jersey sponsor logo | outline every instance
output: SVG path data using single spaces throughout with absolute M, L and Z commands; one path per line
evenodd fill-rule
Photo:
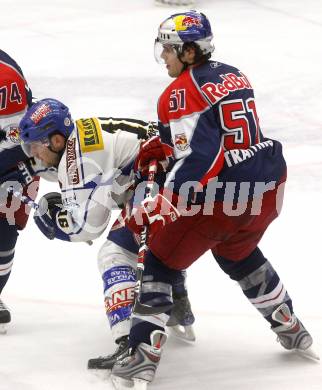
M 19 132 L 19 127 L 15 125 L 10 125 L 6 130 L 6 138 L 10 140 L 11 142 L 19 144 L 20 143 Z
M 80 141 L 81 151 L 84 153 L 101 150 L 105 149 L 104 148 L 104 144 L 102 136 L 101 128 L 97 118 L 90 118 L 86 119 L 80 119 L 76 121 L 76 123 L 79 133 L 80 137 Z
M 76 147 L 76 142 L 75 138 L 74 138 L 67 140 L 66 149 L 66 161 L 67 173 L 68 183 L 71 185 L 79 184 L 80 180 L 79 177 L 79 173 L 76 161 L 76 152 L 75 145 Z
M 37 124 L 52 111 L 48 104 L 43 103 L 31 116 L 31 120 L 36 124 Z
M 115 310 L 115 311 L 108 313 L 107 314 L 108 319 L 111 327 L 115 326 L 117 323 L 122 321 L 127 320 L 130 318 L 132 309 L 132 305 L 124 307 Z
M 136 280 L 136 274 L 134 270 L 129 266 L 122 266 L 118 267 L 114 267 L 104 273 L 104 279 L 105 289 L 109 288 L 114 285 L 119 283 L 128 282 L 135 282 Z
M 113 293 L 111 297 L 106 297 L 105 300 L 105 306 L 107 313 L 109 313 L 116 310 L 133 304 L 134 298 L 134 289 L 133 287 L 129 287 L 121 290 L 119 290 Z
M 114 314 L 110 315 L 112 314 L 108 314 L 108 316 L 109 322 L 111 327 L 115 325 L 116 324 L 121 321 L 120 315 L 112 313 Z
M 183 151 L 187 150 L 189 146 L 187 138 L 185 133 L 181 133 L 179 134 L 175 134 L 175 137 L 174 142 L 175 146 L 178 150 Z
M 224 80 L 220 83 L 216 83 L 208 82 L 202 85 L 201 88 L 208 101 L 212 104 L 215 104 L 222 99 L 227 96 L 234 91 L 246 89 L 252 89 L 252 87 L 246 76 L 241 72 L 239 72 L 240 76 L 233 73 L 221 74 L 220 77 Z

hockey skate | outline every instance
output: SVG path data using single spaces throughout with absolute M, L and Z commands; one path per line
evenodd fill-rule
M 170 317 L 166 325 L 169 329 L 170 333 L 179 338 L 183 340 L 192 342 L 196 339 L 194 331 L 192 325 L 195 320 L 195 318 L 192 312 L 190 302 L 187 296 L 180 298 L 174 299 L 174 306 L 171 312 Z
M 319 356 L 311 349 L 311 347 L 313 340 L 311 336 L 297 317 L 293 314 L 291 315 L 289 307 L 283 302 L 272 314 L 272 319 L 282 325 L 271 329 L 277 334 L 277 341 L 286 349 L 297 353 L 304 357 L 315 360 L 320 360 Z
M 9 310 L 7 306 L 5 305 L 1 299 L 0 300 L 0 334 L 6 334 L 7 332 L 7 326 L 9 322 L 10 324 L 11 319 L 11 315 Z
M 101 356 L 97 358 L 89 359 L 88 364 L 88 369 L 112 369 L 114 365 L 117 360 L 121 360 L 127 356 L 129 355 L 129 353 L 128 336 L 122 336 L 124 337 L 120 337 L 117 341 L 117 347 L 116 351 L 112 354 L 105 356 Z
M 140 343 L 135 350 L 131 352 L 130 356 L 116 362 L 112 370 L 111 379 L 116 390 L 122 390 L 131 388 L 135 390 L 145 390 L 147 386 L 154 378 L 161 356 L 162 349 L 161 348 L 164 344 L 167 337 L 165 333 L 156 329 L 150 334 L 151 345 L 144 343 Z

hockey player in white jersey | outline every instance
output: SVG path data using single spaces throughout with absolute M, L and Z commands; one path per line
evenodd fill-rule
M 142 142 L 157 130 L 152 123 L 130 119 L 101 118 L 90 118 L 73 121 L 68 108 L 62 103 L 54 99 L 43 99 L 34 105 L 25 115 L 20 123 L 20 136 L 23 142 L 23 147 L 28 154 L 41 160 L 44 165 L 57 167 L 61 193 L 48 193 L 39 200 L 40 211 L 34 218 L 38 227 L 47 238 L 76 242 L 93 240 L 101 235 L 106 228 L 110 219 L 112 209 L 122 208 L 132 196 L 135 181 L 134 162 Z M 107 315 L 110 323 L 113 338 L 118 345 L 116 352 L 110 355 L 89 360 L 88 367 L 102 369 L 111 368 L 119 356 L 124 356 L 128 350 L 127 341 L 130 325 L 129 319 L 133 302 L 133 290 L 135 283 L 136 256 L 138 248 L 132 233 L 125 227 L 116 223 L 106 242 L 101 249 L 98 256 L 99 267 L 104 284 L 104 291 Z M 185 286 L 185 276 L 183 272 L 180 284 L 174 288 L 173 298 L 177 303 L 169 324 L 176 329 L 179 325 L 190 328 L 194 320 Z M 180 335 L 186 335 L 183 330 Z
M 75 242 L 92 240 L 100 236 L 108 224 L 111 216 L 111 210 L 119 204 L 125 203 L 127 199 L 131 194 L 130 189 L 134 178 L 129 167 L 138 151 L 140 142 L 137 134 L 119 130 L 114 133 L 112 129 L 104 131 L 105 126 L 109 126 L 108 120 L 96 118 L 80 119 L 74 123 L 67 107 L 62 103 L 54 99 L 43 99 L 33 106 L 26 114 L 20 123 L 20 136 L 24 143 L 23 147 L 29 155 L 40 159 L 44 165 L 58 167 L 58 178 L 61 188 L 61 207 L 57 207 L 57 199 L 52 200 L 50 195 L 44 197 L 39 203 L 45 213 L 36 217 L 35 221 L 40 230 L 50 239 L 56 238 Z M 45 199 L 49 205 L 47 211 L 45 205 Z

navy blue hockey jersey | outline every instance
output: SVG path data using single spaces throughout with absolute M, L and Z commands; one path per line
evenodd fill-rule
M 194 191 L 190 191 L 189 199 L 202 191 L 209 182 L 215 178 L 224 182 L 231 181 L 241 182 L 245 181 L 256 182 L 261 181 L 268 182 L 273 181 L 278 182 L 285 174 L 286 166 L 282 153 L 282 148 L 279 142 L 264 138 L 260 128 L 252 85 L 244 74 L 236 68 L 219 62 L 208 61 L 204 64 L 185 71 L 167 87 L 161 96 L 158 103 L 159 129 L 162 141 L 174 147 L 175 162 L 169 174 L 165 185 L 177 193 L 186 194 L 187 189 L 193 187 Z
M 29 105 L 31 105 L 32 95 L 21 69 L 17 63 L 4 51 L 0 50 L 0 175 L 4 174 L 16 165 L 20 161 L 26 160 L 27 158 L 20 145 L 17 129 L 19 122 Z

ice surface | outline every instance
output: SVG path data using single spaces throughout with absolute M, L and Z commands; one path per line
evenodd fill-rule
M 322 5 L 321 0 L 197 0 L 198 9 L 204 11 L 213 23 L 216 49 L 215 59 L 233 64 L 246 73 L 254 86 L 262 129 L 266 135 L 282 140 L 289 167 L 284 209 L 279 219 L 273 223 L 259 246 L 278 271 L 293 299 L 295 311 L 314 336 L 316 351 L 322 353 L 321 223 L 322 219 L 321 182 L 322 160 L 322 75 L 321 71 Z M 54 97 L 62 100 L 71 108 L 74 118 L 98 115 L 156 119 L 156 101 L 161 92 L 170 81 L 164 69 L 154 62 L 153 47 L 157 26 L 173 10 L 154 6 L 152 0 L 54 0 L 50 2 L 38 0 L 1 0 L 0 47 L 18 60 L 37 98 Z M 104 314 L 101 282 L 96 265 L 96 253 L 105 240 L 103 236 L 91 246 L 46 240 L 30 220 L 27 229 L 20 233 L 12 275 L 2 297 L 11 308 L 13 320 L 6 336 L 0 336 L 0 390 L 105 390 L 113 388 L 106 373 L 87 372 L 86 365 L 88 358 L 107 353 L 114 349 Z M 248 303 L 235 283 L 227 279 L 207 253 L 188 270 L 188 284 L 195 317 L 196 343 L 191 346 L 170 338 L 152 389 L 282 390 L 322 389 L 322 373 L 321 366 L 288 353 L 279 346 L 267 324 Z M 41 194 L 57 189 L 55 185 L 41 182 Z

